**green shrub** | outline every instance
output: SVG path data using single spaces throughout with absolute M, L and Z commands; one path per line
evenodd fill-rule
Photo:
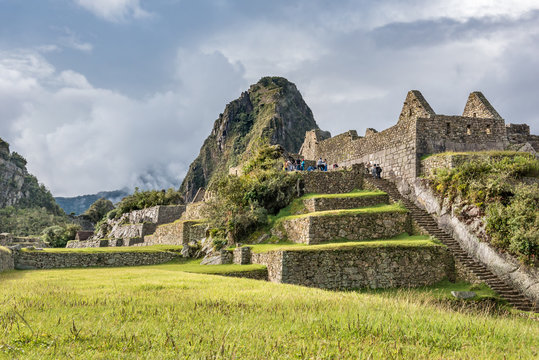
M 39 235 L 44 228 L 54 225 L 63 225 L 69 222 L 69 219 L 64 215 L 56 215 L 48 211 L 44 208 L 25 208 L 7 207 L 0 210 L 0 233 L 7 232 L 19 236 Z
M 92 223 L 96 223 L 100 221 L 104 216 L 114 209 L 113 203 L 109 200 L 104 198 L 100 198 L 93 203 L 85 212 L 83 215 L 89 219 Z
M 268 145 L 262 145 L 256 155 L 244 166 L 244 174 L 240 176 L 227 176 L 215 181 L 210 185 L 209 190 L 216 195 L 207 202 L 206 217 L 210 222 L 210 226 L 214 229 L 211 236 L 220 239 L 227 239 L 230 243 L 242 240 L 258 228 L 267 224 L 268 214 L 275 214 L 282 208 L 288 205 L 294 197 L 294 186 L 297 180 L 296 175 L 291 175 L 276 169 L 280 168 L 281 160 L 279 149 Z
M 168 205 L 183 204 L 184 202 L 180 191 L 177 191 L 171 188 L 165 191 L 165 190 L 157 191 L 159 190 L 140 191 L 137 187 L 134 193 L 122 199 L 118 205 L 115 213 L 115 217 L 118 218 L 123 214 L 136 210 L 144 209 L 150 207 L 160 205 Z
M 51 247 L 55 247 L 57 248 L 61 247 L 65 247 L 68 241 L 75 239 L 76 232 L 82 228 L 78 225 L 72 224 L 68 224 L 64 226 L 56 225 L 44 229 L 42 233 L 42 240 L 48 243 Z
M 537 177 L 539 173 L 539 161 L 531 154 L 521 153 L 506 155 L 499 153 L 493 156 L 478 158 L 460 165 L 452 169 L 440 169 L 431 178 L 433 187 L 440 196 L 447 198 L 452 202 L 459 198 L 459 207 L 462 208 L 466 205 L 476 205 L 485 215 L 486 231 L 493 245 L 518 257 L 522 260 L 532 264 L 536 262 L 539 251 L 538 243 L 539 231 L 539 186 L 522 184 L 522 177 Z

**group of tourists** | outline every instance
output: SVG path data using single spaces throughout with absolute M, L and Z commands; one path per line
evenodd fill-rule
M 302 159 L 291 160 L 290 159 L 286 161 L 284 167 L 286 172 L 287 171 L 292 171 L 296 170 L 299 171 L 303 171 L 305 167 L 305 161 L 306 160 Z
M 382 169 L 380 165 L 381 164 L 374 164 L 368 163 L 366 167 L 366 172 L 367 174 L 371 174 L 373 178 L 381 178 Z
M 305 159 L 290 159 L 285 162 L 284 167 L 284 171 L 312 171 L 317 170 L 324 171 L 328 171 L 328 166 L 327 159 L 322 160 L 321 156 L 316 164 L 316 167 L 312 166 L 305 168 Z M 338 168 L 338 164 L 334 164 L 333 167 L 334 169 Z

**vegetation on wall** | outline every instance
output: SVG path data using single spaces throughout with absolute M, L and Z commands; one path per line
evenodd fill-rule
M 212 228 L 212 235 L 217 241 L 226 239 L 230 243 L 241 241 L 251 232 L 266 224 L 268 220 L 268 214 L 275 214 L 282 208 L 288 205 L 294 196 L 294 188 L 297 178 L 280 170 L 282 160 L 279 146 L 263 145 L 256 154 L 244 167 L 244 174 L 240 176 L 229 175 L 214 181 L 210 186 L 209 190 L 215 195 L 209 200 L 206 210 L 206 217 L 209 221 Z
M 539 186 L 536 180 L 539 176 L 539 160 L 530 154 L 520 153 L 507 156 L 500 154 L 496 156 L 485 157 L 466 162 L 452 169 L 439 169 L 432 178 L 435 189 L 443 197 L 447 197 L 450 202 L 459 204 L 461 209 L 468 205 L 476 206 L 480 211 L 480 215 L 485 215 L 486 232 L 491 243 L 500 249 L 508 252 L 531 264 L 537 263 L 539 252 Z M 523 178 L 530 178 L 529 184 L 523 181 Z
M 116 208 L 109 213 L 108 218 L 119 218 L 122 214 L 137 210 L 159 205 L 171 205 L 182 204 L 184 203 L 183 198 L 180 192 L 170 188 L 167 190 L 155 190 L 141 191 L 137 188 L 135 188 L 135 192 L 131 195 L 124 197 L 118 204 Z

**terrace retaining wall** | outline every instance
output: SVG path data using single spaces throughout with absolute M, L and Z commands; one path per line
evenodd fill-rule
M 353 240 L 357 241 L 362 240 L 389 238 L 400 234 L 406 232 L 410 233 L 412 224 L 408 212 L 390 212 L 349 214 L 343 214 L 320 216 L 307 216 L 283 221 L 283 226 L 286 232 L 288 240 L 298 243 L 315 244 L 342 239 Z
M 332 198 L 313 198 L 304 200 L 303 202 L 308 212 L 322 211 L 338 209 L 351 209 L 389 203 L 389 196 L 386 194 L 382 194 L 376 195 L 354 197 Z
M 345 249 L 288 251 L 282 250 L 252 255 L 252 262 L 266 265 L 268 270 L 268 279 L 273 282 L 284 283 L 331 289 L 415 287 L 433 284 L 446 278 L 454 281 L 455 275 L 454 260 L 445 246 L 388 246 L 386 247 L 368 247 Z
M 321 194 L 340 193 L 347 193 L 357 189 L 362 189 L 363 183 L 363 174 L 364 170 L 362 165 L 351 166 L 350 169 L 331 171 L 307 171 L 301 172 L 301 188 L 303 193 L 317 193 Z
M 167 252 L 127 252 L 105 253 L 53 253 L 37 251 L 17 251 L 14 257 L 14 264 L 15 268 L 20 270 L 37 269 L 68 268 L 101 267 L 114 267 L 127 266 L 150 265 L 160 264 L 170 261 L 175 258 L 181 256 L 179 253 Z

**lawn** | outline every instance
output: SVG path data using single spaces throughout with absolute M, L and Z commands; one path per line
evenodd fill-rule
M 189 262 L 142 267 L 23 271 L 11 271 L 0 275 L 0 358 L 13 359 L 179 359 L 229 359 L 334 359 L 338 358 L 361 359 L 424 358 L 471 359 L 538 358 L 539 323 L 516 312 L 502 314 L 483 311 L 455 311 L 441 300 L 453 285 L 461 289 L 466 285 L 445 283 L 438 287 L 409 290 L 346 292 L 331 291 L 258 281 L 184 272 L 188 268 L 198 265 Z

